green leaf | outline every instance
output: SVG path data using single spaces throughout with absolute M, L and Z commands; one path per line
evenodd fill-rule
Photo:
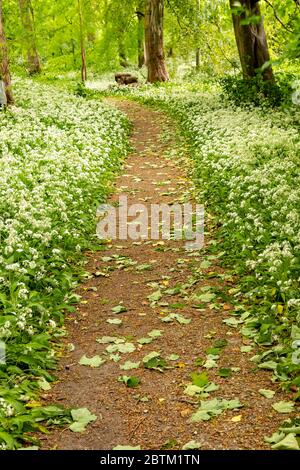
M 242 346 L 241 345 L 240 350 L 242 353 L 246 353 L 251 352 L 252 348 L 252 346 Z
M 224 319 L 223 322 L 224 323 L 225 323 L 229 326 L 237 328 L 236 327 L 240 324 L 244 322 L 241 320 L 239 320 L 233 317 L 229 317 L 231 318 Z
M 96 341 L 101 344 L 108 344 L 113 343 L 117 344 L 120 343 L 124 343 L 125 341 L 124 339 L 116 337 L 104 336 L 102 338 L 98 338 Z
M 150 302 L 155 302 L 159 301 L 162 297 L 163 296 L 160 290 L 159 290 L 157 291 L 156 291 L 150 295 L 149 294 L 148 298 Z
M 165 359 L 161 358 L 160 354 L 154 351 L 150 353 L 143 358 L 143 363 L 145 368 L 157 370 L 161 372 L 165 369 L 167 365 Z
M 86 429 L 86 424 L 81 422 L 73 422 L 69 427 L 70 430 L 76 433 L 84 432 Z
M 200 374 L 196 372 L 194 372 L 190 374 L 192 381 L 193 385 L 195 385 L 199 387 L 203 387 L 209 383 L 209 380 L 206 373 L 204 372 Z
M 108 323 L 114 325 L 120 325 L 124 322 L 120 319 L 116 319 L 118 318 L 114 319 L 109 319 L 105 321 Z
M 200 449 L 201 447 L 201 443 L 198 442 L 194 440 L 191 440 L 182 447 L 182 450 L 191 450 Z
M 155 339 L 162 336 L 163 331 L 161 330 L 155 329 L 148 333 L 148 336 L 154 339 Z
M 191 396 L 195 396 L 204 392 L 203 388 L 196 385 L 190 384 L 188 385 L 187 385 L 184 391 L 184 394 Z
M 121 364 L 120 367 L 122 370 L 130 370 L 139 368 L 140 364 L 140 362 L 135 363 L 130 361 L 125 362 L 122 366 Z
M 24 447 L 18 448 L 18 451 L 37 451 L 41 449 L 37 446 L 30 446 L 28 447 Z
M 89 358 L 85 355 L 83 356 L 82 356 L 79 362 L 80 365 L 89 366 L 95 368 L 99 367 L 105 363 L 106 361 L 98 355 L 95 356 L 91 358 Z
M 171 314 L 161 318 L 161 321 L 164 322 L 169 323 L 175 320 L 180 324 L 186 324 L 184 325 L 190 324 L 192 320 L 186 318 L 180 314 L 171 313 Z
M 269 370 L 276 370 L 277 368 L 277 363 L 274 361 L 267 361 L 265 362 L 264 362 L 258 365 L 259 368 Z
M 117 305 L 119 306 L 116 306 L 111 309 L 113 313 L 118 314 L 125 312 L 127 312 L 127 308 L 126 307 L 122 305 Z
M 131 353 L 135 351 L 136 349 L 133 343 L 126 343 L 122 344 L 117 344 L 109 345 L 106 349 L 106 350 L 109 354 L 114 353 L 118 353 L 118 352 L 122 354 Z
M 288 434 L 280 441 L 276 444 L 272 445 L 272 449 L 275 450 L 300 450 L 298 442 L 294 434 L 290 433 L 291 434 Z
M 51 390 L 51 386 L 48 381 L 47 382 L 45 378 L 43 378 L 39 380 L 38 383 L 39 386 L 42 390 L 47 391 Z
M 81 432 L 85 431 L 86 427 L 89 423 L 94 421 L 97 420 L 97 416 L 92 414 L 91 413 L 87 408 L 81 408 L 79 409 L 75 409 L 71 410 L 71 414 L 72 418 L 75 421 L 69 427 L 71 431 L 76 432 Z
M 127 387 L 131 388 L 135 388 L 140 384 L 141 380 L 141 379 L 135 376 L 130 376 L 122 375 L 124 376 L 120 376 L 118 380 L 121 382 L 123 382 Z
M 110 354 L 109 358 L 111 359 L 109 360 L 113 360 L 112 361 L 117 363 L 118 362 L 121 360 L 121 356 L 118 354 Z
M 142 360 L 144 364 L 148 363 L 151 359 L 160 357 L 160 353 L 159 353 L 155 351 L 154 351 L 150 353 L 145 356 L 144 357 Z
M 153 338 L 148 338 L 144 337 L 140 339 L 137 342 L 142 345 L 147 344 L 149 344 L 153 342 Z
M 205 293 L 197 296 L 200 301 L 205 303 L 209 303 L 216 298 L 216 295 L 213 293 L 208 293 L 210 292 L 206 293 Z
M 260 394 L 266 398 L 270 399 L 274 397 L 275 393 L 276 392 L 271 390 L 265 389 L 260 389 L 258 390 Z
M 167 357 L 166 359 L 170 361 L 177 361 L 180 357 L 180 356 L 176 354 L 172 354 L 168 356 Z
M 230 368 L 220 368 L 218 372 L 218 374 L 219 376 L 224 378 L 228 378 L 232 376 L 232 369 Z
M 206 260 L 205 260 L 201 262 L 200 267 L 202 269 L 208 269 L 211 265 L 210 261 Z
M 142 271 L 151 270 L 153 269 L 153 266 L 150 264 L 143 264 L 136 267 L 137 272 L 138 271 Z
M 218 360 L 218 356 L 214 356 L 208 355 L 207 358 L 206 362 L 203 365 L 203 367 L 208 368 L 206 369 L 217 368 L 218 366 L 218 365 L 216 361 L 217 358 Z
M 11 434 L 7 432 L 1 431 L 0 432 L 0 442 L 5 442 L 9 450 L 14 450 L 16 447 L 17 442 L 15 440 Z
M 226 410 L 234 410 L 239 408 L 243 406 L 237 399 L 229 400 L 214 398 L 215 399 L 205 401 L 201 401 L 200 407 L 197 412 L 192 415 L 191 420 L 193 422 L 207 421 L 218 415 L 222 414 Z
M 279 413 L 289 413 L 293 411 L 294 407 L 294 402 L 291 402 L 282 401 L 272 404 L 272 408 Z

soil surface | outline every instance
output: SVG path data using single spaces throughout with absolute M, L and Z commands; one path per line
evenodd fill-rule
M 250 359 L 256 351 L 243 352 L 239 349 L 247 344 L 237 329 L 224 324 L 223 320 L 230 317 L 232 306 L 222 294 L 234 287 L 234 281 L 218 265 L 217 258 L 208 257 L 204 248 L 198 252 L 187 252 L 183 241 L 127 239 L 111 241 L 98 253 L 90 253 L 87 268 L 91 276 L 78 292 L 83 297 L 76 313 L 68 315 L 66 322 L 68 336 L 66 343 L 74 344 L 74 351 L 65 353 L 60 362 L 58 381 L 44 398 L 46 403 L 58 403 L 70 408 L 87 408 L 98 417 L 82 434 L 55 427 L 48 435 L 42 437 L 43 449 L 63 449 L 110 450 L 119 445 L 138 446 L 145 450 L 180 449 L 188 442 L 195 441 L 203 449 L 269 449 L 263 438 L 275 432 L 287 415 L 281 415 L 271 408 L 272 403 L 288 399 L 271 380 L 269 372 L 256 369 Z M 126 161 L 123 173 L 116 181 L 116 191 L 110 201 L 117 203 L 119 196 L 128 196 L 128 204 L 144 204 L 150 214 L 151 204 L 188 201 L 191 194 L 191 181 L 188 177 L 188 166 L 180 153 L 173 126 L 162 113 L 125 100 L 108 100 L 126 114 L 134 126 L 131 141 L 133 149 Z M 205 402 L 214 398 L 240 401 L 242 407 L 235 410 L 227 410 L 207 421 L 193 422 L 192 417 L 199 407 L 201 395 L 186 394 L 186 386 L 192 384 L 191 375 L 194 371 L 199 374 L 205 373 L 209 381 L 220 387 L 216 390 L 201 396 Z M 95 368 L 78 364 L 83 355 L 89 358 L 99 355 L 107 362 Z M 142 358 L 154 351 L 160 354 L 161 361 L 153 360 L 147 364 L 160 370 L 145 368 Z M 118 380 L 120 376 L 139 377 L 139 386 L 132 388 Z M 277 393 L 269 400 L 259 393 L 259 389 L 271 389 Z M 108 352 L 121 345 L 135 350 L 128 353 Z M 125 370 L 119 368 L 129 361 L 139 364 L 137 369 Z M 209 224 L 206 228 L 206 244 L 214 243 Z M 211 294 L 211 300 L 200 303 L 195 295 Z M 231 369 L 229 377 L 220 377 L 219 368 Z M 207 351 L 219 340 L 227 340 L 217 344 L 219 351 Z M 113 337 L 112 343 L 100 344 L 105 336 Z M 112 309 L 122 306 L 127 310 L 116 314 Z M 122 319 L 119 325 L 108 322 Z M 208 355 L 217 352 L 219 357 L 215 358 Z M 133 227 L 134 219 L 127 225 Z

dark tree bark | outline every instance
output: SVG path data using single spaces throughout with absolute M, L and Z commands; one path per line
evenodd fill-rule
M 259 0 L 240 0 L 240 5 L 245 8 L 243 12 L 235 12 L 233 9 L 233 22 L 236 40 L 242 68 L 243 74 L 246 79 L 252 78 L 256 76 L 263 65 L 270 60 L 270 56 L 268 46 L 266 34 L 259 4 Z M 274 77 L 272 67 L 268 66 L 262 73 L 263 79 L 267 81 L 274 81 Z M 258 22 L 247 24 L 243 24 L 243 21 L 250 17 L 261 17 Z M 230 5 L 232 9 L 236 8 L 236 4 L 235 0 L 230 0 Z
M 139 0 L 139 1 L 136 14 L 138 19 L 138 68 L 142 68 L 145 62 L 144 44 L 145 36 L 144 20 L 145 14 L 145 0 Z
M 200 51 L 199 42 L 200 24 L 199 24 L 197 28 L 196 37 L 197 46 L 199 46 L 196 49 L 195 60 L 196 70 L 199 71 L 200 67 Z M 196 0 L 197 15 L 197 19 L 200 23 L 200 11 L 201 5 L 200 0 Z
M 4 24 L 2 4 L 2 0 L 0 0 L 0 80 L 3 81 L 6 96 L 7 104 L 11 104 L 15 101 L 13 99 L 11 79 L 9 65 L 8 50 L 6 36 L 5 37 Z
M 200 68 L 200 48 L 197 48 L 196 51 L 196 61 L 195 59 L 196 65 L 196 70 L 198 71 Z
M 81 79 L 83 83 L 85 83 L 87 79 L 87 72 L 86 51 L 84 35 L 83 18 L 83 17 L 81 0 L 78 0 L 78 8 L 79 22 L 80 38 L 81 58 Z
M 34 22 L 34 14 L 32 6 L 31 0 L 19 0 L 19 4 L 25 39 L 27 51 L 28 67 L 28 71 L 30 75 L 37 74 L 41 72 L 41 64 L 36 44 L 36 40 Z
M 163 34 L 164 4 L 164 0 L 147 0 L 145 20 L 145 35 L 146 57 L 146 64 L 148 68 L 148 82 L 151 83 L 168 81 L 169 77 L 166 66 L 165 61 L 164 49 Z

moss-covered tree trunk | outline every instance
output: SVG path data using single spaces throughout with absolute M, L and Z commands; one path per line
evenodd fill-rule
M 142 68 L 145 62 L 145 52 L 144 54 L 145 47 L 144 43 L 145 39 L 144 16 L 145 18 L 145 0 L 139 0 L 139 1 L 136 14 L 137 14 L 138 22 L 138 68 Z
M 27 51 L 28 69 L 29 74 L 32 75 L 37 74 L 41 72 L 41 64 L 37 48 L 36 41 L 35 29 L 34 24 L 34 15 L 31 0 L 19 0 L 19 4 L 22 22 L 24 31 L 24 35 L 26 46 Z
M 11 79 L 10 71 L 9 66 L 9 62 L 7 42 L 4 29 L 4 22 L 3 15 L 2 0 L 0 0 L 0 79 L 4 84 L 4 89 L 5 91 L 7 104 L 12 104 L 14 100 L 13 99 Z
M 255 77 L 263 66 L 270 60 L 270 56 L 264 24 L 260 9 L 259 0 L 239 0 L 241 7 L 237 6 L 236 0 L 230 0 L 230 5 L 233 11 L 232 15 L 235 34 L 243 74 L 246 79 Z M 273 67 L 269 66 L 263 70 L 262 75 L 263 79 L 267 81 L 273 81 L 274 79 L 272 68 Z
M 151 83 L 168 81 L 169 78 L 165 62 L 163 32 L 164 8 L 164 0 L 147 0 L 145 20 L 145 35 L 146 57 L 146 64 L 148 68 L 148 82 Z

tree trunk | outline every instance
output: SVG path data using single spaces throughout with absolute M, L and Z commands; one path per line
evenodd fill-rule
M 137 8 L 138 8 L 136 13 L 138 18 L 138 68 L 142 68 L 145 62 L 144 43 L 145 30 L 144 27 L 144 21 L 145 13 L 144 15 L 145 7 L 145 0 L 140 0 L 140 1 Z
M 82 7 L 81 0 L 78 0 L 78 7 L 79 23 L 80 37 L 81 57 L 81 79 L 83 83 L 85 83 L 87 79 L 87 69 L 86 56 L 86 52 L 84 34 L 83 20 Z
M 236 40 L 242 68 L 243 74 L 246 79 L 252 78 L 258 75 L 261 68 L 264 64 L 270 60 L 270 56 L 268 46 L 266 34 L 258 0 L 240 0 L 241 5 L 246 10 L 242 12 L 237 12 L 233 11 L 233 22 Z M 274 81 L 274 77 L 272 67 L 268 66 L 265 70 L 262 71 L 262 76 L 265 81 Z M 250 17 L 261 17 L 258 22 L 247 24 L 243 24 L 244 20 Z M 232 9 L 236 8 L 236 0 L 230 0 L 230 5 Z
M 126 48 L 124 42 L 124 38 L 123 40 L 124 33 L 122 32 L 120 32 L 119 43 L 118 42 L 119 56 L 119 62 L 122 67 L 127 68 L 129 65 L 126 52 Z
M 145 19 L 145 34 L 146 56 L 146 64 L 148 68 L 148 82 L 151 83 L 168 81 L 169 79 L 168 73 L 166 68 L 164 51 L 163 34 L 164 4 L 164 0 L 147 0 L 147 3 Z
M 199 71 L 200 67 L 200 48 L 197 48 L 196 51 L 196 70 Z
M 195 60 L 196 70 L 199 71 L 200 67 L 200 49 L 199 45 L 200 21 L 200 14 L 201 4 L 200 0 L 196 0 L 196 17 L 197 23 L 196 40 L 197 46 L 196 51 L 196 55 Z
M 6 38 L 4 28 L 4 24 L 2 4 L 2 0 L 0 0 L 0 80 L 3 81 L 7 104 L 11 104 L 14 102 L 12 93 L 11 78 L 9 67 L 8 51 Z
M 37 74 L 41 72 L 41 65 L 39 55 L 37 50 L 36 41 L 34 22 L 34 15 L 31 0 L 19 0 L 19 4 L 25 39 L 27 51 L 28 65 L 28 71 L 30 75 Z

